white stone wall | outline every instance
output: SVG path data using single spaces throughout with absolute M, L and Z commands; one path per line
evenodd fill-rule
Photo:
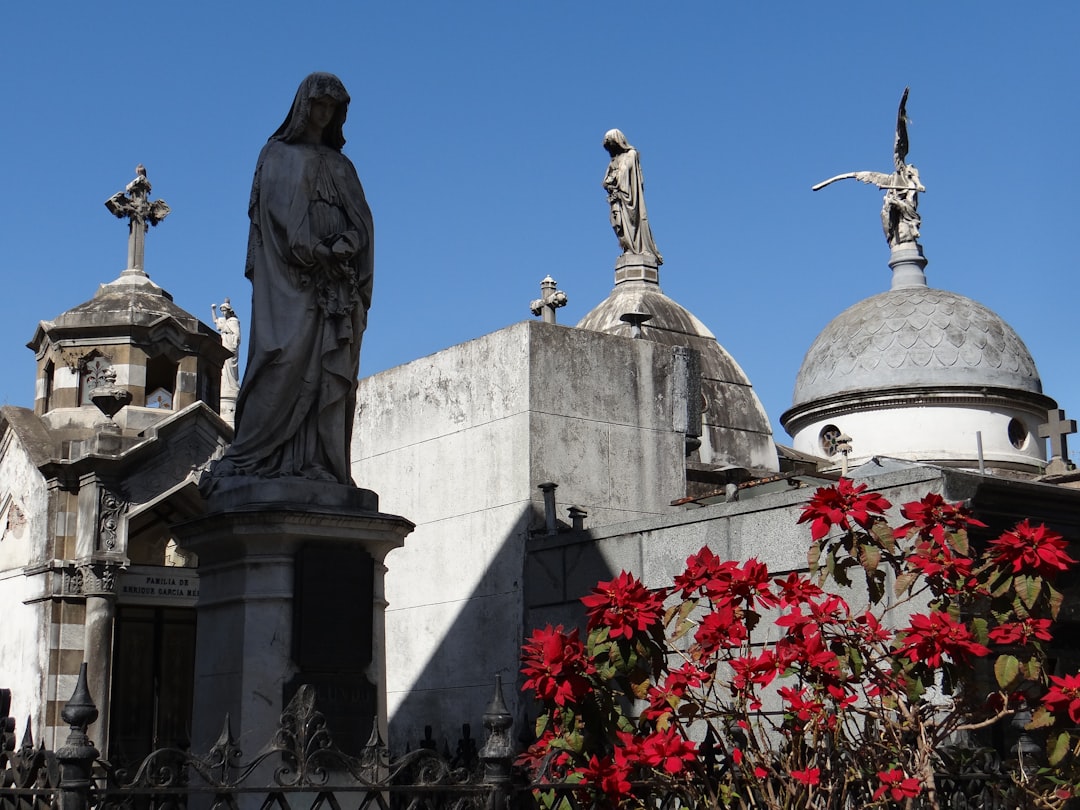
M 379 492 L 382 511 L 402 515 L 418 525 L 403 547 L 387 556 L 387 675 L 392 747 L 416 746 L 426 724 L 444 724 L 441 734 L 456 734 L 460 723 L 470 722 L 476 735 L 498 671 L 515 682 L 523 627 L 524 548 L 531 530 L 543 525 L 543 497 L 536 485 L 549 480 L 558 484 L 559 519 L 567 521 L 566 507 L 573 503 L 589 511 L 588 526 L 668 513 L 670 501 L 684 494 L 683 435 L 673 430 L 670 347 L 540 323 L 521 323 L 361 381 L 353 451 L 353 474 L 358 485 Z M 508 687 L 505 693 L 513 712 L 518 694 Z
M 35 734 L 39 737 L 45 726 L 46 675 L 49 653 L 49 601 L 26 602 L 42 596 L 43 576 L 28 578 L 24 573 L 24 567 L 31 563 L 43 561 L 46 547 L 48 516 L 48 494 L 41 475 L 9 427 L 5 432 L 0 449 L 0 595 L 0 687 L 12 689 L 12 715 L 17 719 L 19 737 L 23 733 L 25 721 L 30 717 Z
M 793 443 L 794 450 L 824 457 L 819 440 L 820 432 L 828 425 L 834 425 L 853 440 L 849 463 L 853 466 L 862 463 L 877 455 L 913 460 L 961 463 L 968 467 L 977 468 L 977 432 L 981 432 L 984 461 L 989 465 L 1000 464 L 1021 465 L 1035 472 L 1045 459 L 1044 441 L 1037 436 L 1038 425 L 1045 421 L 1045 412 L 1004 407 L 991 408 L 959 405 L 926 405 L 830 415 L 826 413 L 796 432 Z M 1028 437 L 1018 449 L 1010 442 L 1009 425 L 1014 418 L 1023 424 Z

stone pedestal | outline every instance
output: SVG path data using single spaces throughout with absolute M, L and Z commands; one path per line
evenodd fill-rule
M 235 479 L 215 488 L 207 516 L 173 527 L 181 548 L 199 554 L 200 589 L 196 648 L 192 742 L 194 751 L 207 752 L 219 735 L 227 714 L 246 758 L 256 753 L 275 733 L 282 709 L 301 684 L 314 685 L 318 707 L 324 714 L 336 743 L 355 754 L 370 734 L 374 717 L 386 739 L 386 704 L 383 560 L 391 549 L 401 546 L 414 525 L 402 517 L 378 513 L 376 494 L 346 486 L 305 481 Z

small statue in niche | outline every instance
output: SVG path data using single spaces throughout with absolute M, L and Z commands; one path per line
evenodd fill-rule
M 624 134 L 618 129 L 611 129 L 604 135 L 603 145 L 611 157 L 602 185 L 607 192 L 610 209 L 610 220 L 614 231 L 625 254 L 636 254 L 654 257 L 657 265 L 663 264 L 663 259 L 654 242 L 648 219 L 644 196 L 644 185 L 638 151 L 629 144 Z

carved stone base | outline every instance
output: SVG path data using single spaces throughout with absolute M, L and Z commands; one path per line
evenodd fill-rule
M 339 501 L 336 508 L 262 503 L 242 499 L 243 487 L 214 493 L 234 496 L 239 509 L 217 512 L 173 528 L 182 549 L 199 554 L 200 591 L 198 611 L 192 734 L 193 751 L 207 751 L 219 735 L 227 713 L 247 755 L 253 754 L 273 734 L 286 701 L 301 683 L 311 682 L 325 688 L 331 674 L 336 693 L 347 693 L 350 681 L 356 693 L 370 694 L 384 740 L 386 733 L 386 702 L 383 561 L 389 550 L 401 546 L 414 525 L 399 516 L 349 509 Z M 355 503 L 375 494 L 355 489 Z
M 656 257 L 650 254 L 638 254 L 624 253 L 616 260 L 615 269 L 615 281 L 616 285 L 622 282 L 640 280 L 658 283 L 658 262 Z

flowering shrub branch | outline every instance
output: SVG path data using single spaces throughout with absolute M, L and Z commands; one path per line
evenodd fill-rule
M 542 705 L 534 744 L 521 759 L 539 780 L 567 784 L 612 807 L 644 806 L 644 785 L 657 785 L 698 802 L 755 808 L 940 807 L 939 782 L 959 768 L 955 744 L 959 736 L 1029 712 L 1028 730 L 1042 729 L 1048 741 L 1042 759 L 1015 763 L 1012 802 L 1056 808 L 1080 789 L 1080 675 L 1046 673 L 1046 647 L 1063 600 L 1054 578 L 1074 564 L 1061 537 L 1044 526 L 1022 522 L 976 552 L 967 536 L 971 527 L 985 527 L 964 507 L 932 494 L 900 508 L 906 523 L 894 530 L 883 518 L 891 503 L 864 485 L 844 480 L 816 491 L 797 522 L 811 525 L 807 572 L 770 573 L 762 562 L 721 560 L 707 546 L 691 556 L 670 587 L 652 590 L 626 571 L 582 599 L 588 614 L 587 639 L 561 626 L 536 630 L 523 647 L 524 686 Z M 566 802 L 556 790 L 538 794 L 547 807 Z

